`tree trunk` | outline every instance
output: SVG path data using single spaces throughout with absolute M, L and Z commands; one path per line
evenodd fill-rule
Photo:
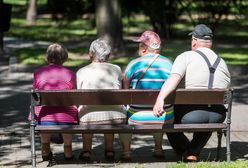
M 96 8 L 96 19 L 97 31 L 98 37 L 99 37 L 103 38 L 108 41 L 112 48 L 112 51 L 115 56 L 119 53 L 122 52 L 123 46 L 122 28 L 121 15 L 121 8 L 119 0 L 95 0 Z
M 29 4 L 26 17 L 27 25 L 35 25 L 37 14 L 37 4 L 36 0 L 30 0 L 29 3 Z
M 2 57 L 4 54 L 3 39 L 3 29 L 2 24 L 3 26 L 3 20 L 2 15 L 4 14 L 1 13 L 3 10 L 3 0 L 0 0 L 0 57 Z

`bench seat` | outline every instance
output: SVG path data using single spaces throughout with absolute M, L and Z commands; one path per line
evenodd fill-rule
M 118 125 L 37 125 L 35 129 L 35 130 L 40 132 L 41 133 L 69 133 L 73 134 L 78 133 L 131 133 L 138 134 L 156 132 L 197 132 L 216 131 L 220 131 L 224 129 L 227 129 L 227 125 L 224 123 L 212 123 L 210 124 L 182 124 L 160 125 L 136 125 L 132 126 L 124 124 Z

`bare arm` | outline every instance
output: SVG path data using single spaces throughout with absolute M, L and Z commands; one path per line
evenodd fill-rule
M 164 100 L 171 92 L 175 90 L 182 78 L 179 74 L 171 74 L 170 76 L 165 82 L 162 87 L 160 92 L 158 96 L 155 104 L 153 108 L 153 111 L 154 115 L 158 117 L 162 115 L 164 111 L 164 107 L 163 109 L 164 104 Z
M 123 89 L 129 89 L 129 83 L 130 85 L 129 80 L 128 78 L 127 78 L 123 75 L 124 76 L 123 79 Z

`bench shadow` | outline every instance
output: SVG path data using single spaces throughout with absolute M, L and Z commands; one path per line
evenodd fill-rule
M 232 151 L 231 156 L 232 156 L 231 159 L 233 161 L 237 160 L 241 160 L 245 159 L 248 160 L 248 142 L 233 141 L 232 143 L 231 141 L 231 153 Z
M 73 154 L 75 159 L 71 161 L 64 160 L 63 152 L 55 152 L 54 161 L 50 165 L 58 165 L 76 164 L 74 165 L 82 164 L 87 167 L 87 166 L 102 167 L 114 167 L 123 163 L 160 163 L 180 162 L 182 161 L 181 157 L 177 156 L 171 148 L 169 144 L 167 139 L 164 139 L 163 143 L 165 158 L 159 159 L 152 157 L 153 143 L 153 139 L 150 137 L 134 137 L 134 140 L 132 142 L 133 148 L 131 156 L 132 156 L 132 160 L 129 162 L 122 162 L 120 159 L 121 150 L 118 138 L 115 138 L 114 147 L 116 155 L 114 161 L 108 161 L 104 159 L 104 147 L 102 143 L 103 141 L 103 136 L 99 135 L 96 135 L 93 141 L 98 144 L 93 147 L 92 156 L 92 161 L 88 162 L 84 162 L 78 159 L 78 157 L 81 151 L 81 148 L 77 148 L 77 150 L 73 150 Z M 231 146 L 231 161 L 242 160 L 248 160 L 248 142 L 232 141 Z M 216 161 L 216 148 L 214 147 L 212 148 L 204 148 L 199 157 L 199 161 L 208 162 Z M 10 166 L 21 167 L 24 165 L 31 165 L 31 158 L 29 154 L 25 159 L 12 161 L 11 160 L 2 166 Z M 12 142 L 2 141 L 2 147 L 7 145 L 20 143 L 20 135 L 11 135 Z M 222 162 L 226 161 L 226 148 L 224 143 L 221 149 L 220 157 L 218 161 Z M 37 154 L 39 154 L 40 150 L 40 140 L 39 136 L 36 136 L 36 140 Z M 23 144 L 18 148 L 26 149 L 30 149 L 30 144 Z M 1 156 L 9 154 L 10 150 L 1 150 Z M 79 136 L 74 137 L 74 142 L 81 142 L 81 137 Z M 49 165 L 49 162 L 43 162 L 42 165 Z M 37 162 L 38 166 L 41 162 Z
M 117 165 L 115 164 L 128 163 L 143 163 L 174 162 L 182 162 L 182 158 L 180 156 L 176 155 L 172 149 L 165 149 L 164 151 L 165 157 L 161 159 L 159 159 L 152 157 L 152 152 L 153 146 L 142 146 L 133 150 L 131 156 L 132 156 L 132 160 L 128 162 L 122 162 L 119 157 L 121 152 L 119 148 L 114 151 L 116 152 L 116 156 L 114 161 L 107 161 L 104 159 L 103 152 L 103 144 L 96 146 L 93 150 L 92 156 L 92 160 L 89 162 L 85 162 L 78 160 L 78 156 L 81 150 L 79 150 L 73 151 L 75 158 L 75 160 L 71 161 L 65 161 L 63 158 L 63 153 L 60 153 L 55 156 L 56 164 L 56 165 L 71 164 L 86 164 L 92 165 L 92 164 L 97 167 L 98 163 L 102 165 L 98 167 L 103 167 L 102 163 L 107 165 L 107 167 L 113 167 Z M 232 151 L 231 161 L 242 160 L 247 160 L 248 158 L 248 142 L 242 142 L 234 141 L 231 145 L 231 153 Z M 216 148 L 204 148 L 199 157 L 199 161 L 208 162 L 216 161 L 225 162 L 226 160 L 226 148 L 222 146 L 219 160 L 218 161 L 216 157 L 217 152 Z M 165 147 L 167 146 L 166 144 Z

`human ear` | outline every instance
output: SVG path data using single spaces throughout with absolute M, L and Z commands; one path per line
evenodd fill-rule
M 89 60 L 93 61 L 93 55 L 90 53 L 88 54 Z

